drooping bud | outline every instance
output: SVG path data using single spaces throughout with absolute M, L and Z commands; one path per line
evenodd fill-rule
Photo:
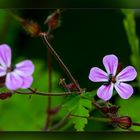
M 132 125 L 132 121 L 130 117 L 126 116 L 121 116 L 123 117 L 112 118 L 112 122 L 115 123 L 117 123 L 117 126 L 123 129 L 127 129 L 131 127 Z
M 57 10 L 52 13 L 52 14 L 48 16 L 44 23 L 45 24 L 47 24 L 49 29 L 52 30 L 54 30 L 60 26 L 60 9 L 57 9 Z
M 10 92 L 2 92 L 4 93 L 0 93 L 0 99 L 3 100 L 8 98 L 12 96 L 12 93 Z

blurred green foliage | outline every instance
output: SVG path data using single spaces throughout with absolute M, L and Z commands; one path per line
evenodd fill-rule
M 0 107 L 1 111 L 0 113 L 1 117 L 0 122 L 0 130 L 4 131 L 5 130 L 15 130 L 13 131 L 22 130 L 22 131 L 29 130 L 39 130 L 43 129 L 45 123 L 46 115 L 47 97 L 45 97 L 34 95 L 30 96 L 26 95 L 13 95 L 12 97 L 6 100 L 1 100 L 0 103 Z M 35 78 L 34 82 L 32 86 L 37 88 L 38 90 L 47 91 L 47 72 L 42 70 L 42 69 L 43 64 L 42 61 L 35 61 L 37 60 L 33 61 L 36 67 L 34 74 L 34 78 Z M 55 72 L 53 72 L 53 77 L 52 81 L 54 86 L 53 89 L 58 89 L 58 85 L 59 75 Z M 53 100 L 53 107 L 61 101 L 58 97 L 54 97 Z M 41 72 L 41 77 L 40 75 Z
M 139 38 L 137 37 L 136 30 L 135 15 L 133 11 L 132 10 L 124 9 L 121 11 L 124 13 L 125 17 L 124 21 L 123 19 L 125 29 L 127 34 L 129 44 L 130 44 L 131 49 L 132 53 L 131 54 L 131 58 L 130 56 L 132 64 L 134 65 L 138 72 L 138 77 L 137 75 L 138 83 L 139 88 L 140 86 L 140 62 L 139 64 L 140 57 L 140 53 Z

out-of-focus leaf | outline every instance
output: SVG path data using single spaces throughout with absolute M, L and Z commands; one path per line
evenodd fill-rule
M 136 33 L 136 29 L 135 16 L 133 10 L 123 9 L 122 12 L 124 13 L 125 17 L 125 19 L 123 21 L 126 32 L 127 33 L 128 41 L 129 42 L 132 53 L 131 57 L 131 61 L 133 65 L 134 65 L 138 72 L 138 74 L 137 78 L 139 83 L 140 83 L 140 64 L 139 62 L 140 58 L 140 54 L 139 50 L 140 52 L 139 45 L 139 40 Z

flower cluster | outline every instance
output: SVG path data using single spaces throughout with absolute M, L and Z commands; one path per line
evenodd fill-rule
M 110 99 L 112 96 L 113 91 L 113 87 L 115 87 L 115 89 L 118 93 L 120 97 L 124 99 L 128 99 L 133 93 L 133 89 L 132 86 L 123 82 L 131 81 L 135 79 L 137 75 L 137 73 L 134 67 L 130 66 L 128 66 L 120 72 L 117 75 L 118 62 L 118 58 L 114 55 L 106 55 L 103 59 L 103 63 L 105 68 L 107 72 L 107 73 L 102 70 L 99 68 L 95 67 L 91 68 L 89 75 L 89 79 L 94 82 L 106 82 L 98 89 L 97 94 L 97 96 L 102 99 L 106 101 Z
M 34 66 L 31 60 L 25 60 L 15 65 L 15 67 L 12 67 L 11 64 L 11 60 L 12 56 L 11 49 L 8 45 L 4 44 L 3 44 L 1 45 L 0 46 L 0 79 L 5 79 L 1 81 L 8 89 L 13 90 L 17 90 L 19 88 L 25 89 L 30 87 L 33 81 L 33 79 L 32 75 L 34 71 Z

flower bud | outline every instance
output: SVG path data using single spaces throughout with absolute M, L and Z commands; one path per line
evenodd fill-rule
M 10 13 L 16 20 L 22 24 L 27 33 L 31 35 L 32 36 L 37 36 L 41 33 L 40 26 L 36 23 L 32 21 L 26 20 L 12 13 Z
M 101 107 L 101 111 L 104 113 L 110 113 L 114 114 L 118 112 L 118 109 L 121 107 L 114 105 L 110 107 Z
M 53 30 L 59 27 L 60 25 L 60 9 L 58 9 L 50 15 L 48 17 L 45 21 L 44 24 L 47 24 L 49 29 Z
M 22 23 L 23 26 L 27 33 L 31 35 L 32 36 L 38 36 L 41 32 L 40 26 L 35 22 L 26 20 L 25 19 Z
M 3 100 L 8 98 L 12 96 L 12 93 L 10 92 L 4 92 L 6 93 L 2 92 L 4 93 L 0 93 L 0 99 Z
M 76 85 L 74 83 L 70 83 L 66 85 L 66 88 L 70 90 L 71 91 L 77 91 L 78 90 Z
M 112 117 L 112 122 L 115 123 L 117 123 L 118 126 L 123 129 L 127 129 L 131 127 L 132 125 L 132 121 L 130 117 L 126 116 L 121 116 L 123 117 L 113 118 Z

